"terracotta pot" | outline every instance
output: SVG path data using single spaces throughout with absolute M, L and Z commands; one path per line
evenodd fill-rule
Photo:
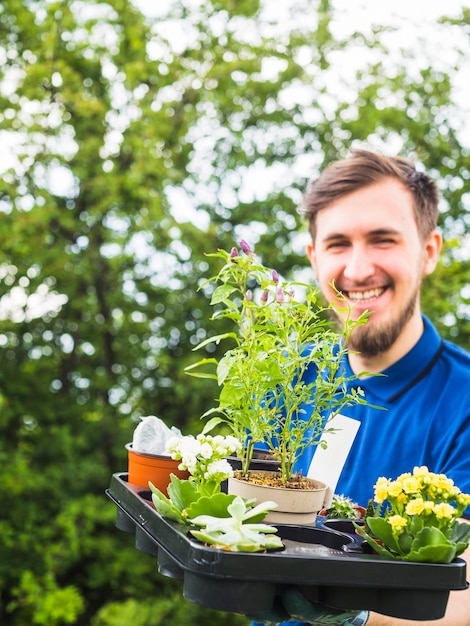
M 366 514 L 366 507 L 361 506 L 359 505 L 355 505 L 354 508 L 356 512 L 356 519 L 357 519 L 361 520 L 365 518 Z
M 148 489 L 148 483 L 150 482 L 167 496 L 167 487 L 170 481 L 170 474 L 175 474 L 178 478 L 183 479 L 189 478 L 189 472 L 177 469 L 180 461 L 172 459 L 168 456 L 155 455 L 133 451 L 131 442 L 125 446 L 128 452 L 128 482 L 142 487 Z
M 312 479 L 308 479 L 311 484 L 311 488 L 305 489 L 267 486 L 232 477 L 228 479 L 228 493 L 238 495 L 244 498 L 255 498 L 258 504 L 265 501 L 273 501 L 279 504 L 277 508 L 269 512 L 263 521 L 267 523 L 299 524 L 300 525 L 311 524 L 315 522 L 317 513 L 322 509 L 328 488 L 326 484 Z M 262 472 L 255 472 L 261 475 Z

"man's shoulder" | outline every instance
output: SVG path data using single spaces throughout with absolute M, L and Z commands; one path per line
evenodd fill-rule
M 443 357 L 447 359 L 457 367 L 470 370 L 470 352 L 469 352 L 459 345 L 455 343 L 448 340 L 443 340 Z
M 460 346 L 450 341 L 443 341 L 443 348 L 439 360 L 437 368 L 433 368 L 434 372 L 431 373 L 431 381 L 438 386 L 441 395 L 445 397 L 448 393 L 452 394 L 454 404 L 457 398 L 461 399 L 458 404 L 467 405 L 467 413 L 470 400 L 470 353 Z

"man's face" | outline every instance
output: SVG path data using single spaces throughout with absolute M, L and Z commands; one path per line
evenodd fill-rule
M 343 294 L 354 307 L 352 314 L 355 319 L 366 310 L 371 312 L 368 323 L 354 330 L 349 346 L 370 358 L 389 349 L 420 317 L 419 294 L 423 277 L 433 271 L 437 261 L 441 243 L 440 235 L 435 230 L 425 242 L 420 239 L 413 211 L 413 199 L 411 194 L 399 181 L 392 178 L 386 178 L 379 182 L 346 195 L 320 211 L 316 218 L 316 231 L 314 243 L 308 247 L 307 252 L 321 289 L 329 303 L 341 304 L 330 282 Z

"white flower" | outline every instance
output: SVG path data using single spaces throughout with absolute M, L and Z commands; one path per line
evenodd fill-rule
M 239 451 L 242 447 L 241 443 L 236 437 L 232 436 L 227 436 L 226 439 L 226 444 L 228 449 L 227 452 L 235 452 Z
M 180 457 L 184 460 L 187 457 L 195 457 L 199 454 L 200 444 L 193 436 L 186 436 L 180 439 L 180 443 L 178 449 Z
M 228 461 L 224 459 L 220 459 L 209 464 L 206 471 L 204 475 L 204 480 L 213 480 L 215 479 L 220 481 L 230 477 L 233 475 L 233 470 Z
M 191 435 L 182 437 L 174 437 L 168 441 L 167 450 L 171 457 L 176 460 L 180 460 L 179 469 L 189 471 L 191 479 L 201 485 L 205 482 L 218 483 L 233 475 L 233 470 L 225 458 L 232 452 L 239 449 L 241 445 L 236 437 L 219 435 L 215 436 L 200 433 L 195 437 Z
M 179 456 L 179 445 L 182 438 L 176 436 L 171 438 L 167 441 L 166 448 L 166 452 L 173 458 L 175 458 L 175 456 Z
M 193 476 L 197 470 L 198 464 L 198 458 L 194 455 L 188 454 L 182 458 L 182 462 L 180 463 L 179 468 L 183 470 L 188 470 Z
M 208 442 L 202 442 L 200 446 L 199 452 L 199 456 L 205 459 L 209 459 L 212 457 L 213 453 L 213 449 L 210 443 Z

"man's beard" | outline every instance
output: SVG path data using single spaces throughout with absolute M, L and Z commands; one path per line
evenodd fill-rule
M 403 328 L 412 317 L 416 309 L 420 297 L 421 281 L 420 281 L 405 307 L 401 311 L 397 319 L 382 323 L 375 324 L 367 322 L 364 325 L 356 327 L 349 339 L 348 344 L 349 349 L 358 352 L 366 358 L 374 357 L 389 350 L 397 340 Z

